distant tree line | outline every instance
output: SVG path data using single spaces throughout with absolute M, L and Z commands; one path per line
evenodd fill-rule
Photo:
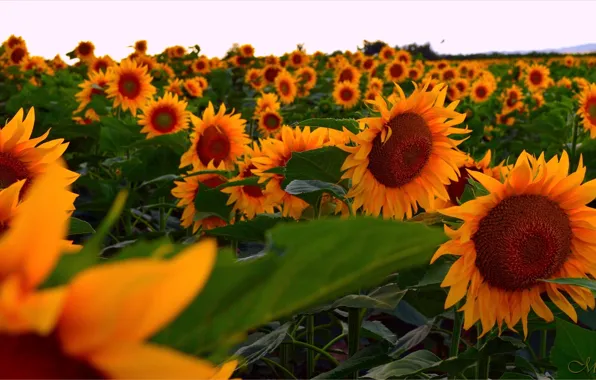
M 565 55 L 567 54 L 540 52 L 532 52 L 525 54 L 507 54 L 495 52 L 496 53 L 465 54 L 449 55 L 436 53 L 431 47 L 429 42 L 421 45 L 415 44 L 411 44 L 402 46 L 394 46 L 394 48 L 408 51 L 415 57 L 423 58 L 426 60 L 448 60 L 485 59 L 508 58 L 530 57 L 534 58 L 551 57 Z M 369 56 L 378 54 L 382 48 L 388 44 L 379 40 L 372 42 L 364 40 L 363 47 L 357 49 Z M 582 55 L 596 56 L 596 53 L 591 53 Z

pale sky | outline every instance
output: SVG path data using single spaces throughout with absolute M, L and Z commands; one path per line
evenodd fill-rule
M 345 50 L 355 51 L 363 40 L 382 40 L 392 45 L 430 42 L 434 50 L 440 53 L 468 53 L 558 48 L 596 42 L 593 18 L 596 13 L 596 1 L 481 1 L 287 1 L 281 0 L 259 1 L 74 1 L 14 1 L 0 0 L 0 40 L 4 41 L 10 34 L 20 35 L 26 40 L 30 53 L 50 58 L 59 53 L 63 56 L 74 48 L 79 41 L 91 40 L 96 45 L 96 55 L 108 54 L 119 60 L 133 51 L 128 46 L 140 39 L 148 40 L 148 54 L 160 53 L 166 46 L 179 45 L 187 46 L 200 45 L 203 54 L 222 57 L 233 43 L 252 43 L 257 55 L 280 54 L 294 50 L 297 43 L 303 43 L 307 52 Z

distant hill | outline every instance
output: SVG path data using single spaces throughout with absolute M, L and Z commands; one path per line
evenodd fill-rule
M 596 52 L 596 43 L 592 43 L 590 44 L 585 44 L 569 47 L 560 48 L 556 49 L 548 49 L 529 51 L 520 51 L 500 52 L 503 54 L 527 54 L 532 52 L 547 53 L 573 54 L 591 53 Z

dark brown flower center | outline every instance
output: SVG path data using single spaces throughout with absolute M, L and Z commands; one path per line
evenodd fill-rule
M 19 160 L 15 158 L 11 155 L 7 153 L 0 152 L 0 190 L 8 187 L 19 180 L 28 179 L 30 174 L 29 169 Z
M 207 165 L 212 160 L 214 160 L 214 165 L 217 166 L 228 157 L 231 147 L 230 141 L 226 133 L 217 126 L 209 126 L 199 138 L 196 146 L 196 150 L 199 158 L 203 165 Z
M 81 56 L 85 56 L 89 55 L 92 51 L 92 48 L 90 44 L 85 42 L 81 43 L 80 43 L 78 47 L 78 51 Z
M 64 352 L 58 339 L 55 335 L 45 336 L 40 336 L 36 334 L 2 334 L 0 336 L 0 371 L 2 378 L 13 379 L 106 379 L 107 376 L 87 362 L 83 360 L 69 356 Z
M 345 88 L 340 91 L 340 98 L 344 101 L 349 101 L 353 99 L 354 95 L 353 90 L 349 88 Z
M 400 64 L 393 64 L 390 68 L 390 73 L 392 78 L 398 78 L 402 75 L 404 71 L 402 65 Z
M 342 70 L 339 76 L 339 82 L 343 82 L 345 81 L 352 82 L 354 79 L 354 74 L 351 68 L 350 69 L 349 67 Z
M 445 70 L 443 74 L 443 79 L 446 80 L 450 80 L 454 78 L 455 76 L 455 72 L 452 70 Z
M 20 47 L 16 47 L 11 53 L 10 58 L 13 63 L 16 64 L 20 63 L 24 58 L 26 54 L 25 50 L 22 48 Z
M 266 113 L 264 117 L 264 123 L 265 127 L 269 130 L 275 130 L 279 128 L 281 123 L 280 119 L 276 114 L 272 113 Z
M 480 87 L 477 87 L 475 93 L 476 91 L 477 98 L 478 96 L 481 100 L 482 99 L 486 97 L 488 92 L 486 88 L 487 87 L 482 86 L 478 86 Z
M 396 116 L 386 124 L 392 131 L 392 136 L 383 144 L 380 132 L 373 141 L 373 146 L 369 156 L 369 163 L 368 168 L 377 181 L 390 188 L 397 188 L 405 185 L 417 177 L 428 161 L 432 150 L 432 134 L 423 118 L 415 113 L 405 113 Z
M 276 78 L 280 71 L 280 69 L 276 67 L 270 67 L 266 69 L 263 75 L 268 82 L 274 82 Z
M 178 120 L 176 111 L 169 106 L 160 106 L 153 112 L 151 121 L 153 126 L 160 132 L 167 133 L 173 131 L 176 126 Z
M 119 91 L 121 94 L 123 96 L 130 99 L 134 99 L 138 97 L 141 91 L 141 85 L 139 79 L 135 74 L 130 73 L 126 73 L 121 75 L 118 84 Z
M 477 253 L 476 266 L 489 285 L 505 290 L 514 291 L 531 288 L 540 279 L 545 279 L 555 274 L 565 262 L 571 250 L 572 232 L 568 216 L 556 203 L 544 196 L 538 195 L 516 195 L 504 199 L 480 220 L 477 231 L 472 237 Z
M 541 72 L 536 70 L 535 70 L 530 73 L 530 82 L 535 85 L 539 85 L 542 83 L 542 79 L 543 77 Z
M 286 96 L 290 94 L 290 86 L 288 82 L 284 80 L 280 82 L 280 91 L 282 94 L 282 95 Z

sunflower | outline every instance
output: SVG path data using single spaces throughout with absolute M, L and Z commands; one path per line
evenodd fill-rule
M 250 44 L 245 44 L 241 46 L 240 45 L 239 50 L 240 54 L 244 57 L 253 57 L 254 55 L 254 47 Z
M 395 49 L 387 45 L 386 45 L 381 48 L 381 49 L 379 53 L 379 57 L 382 62 L 388 62 L 394 59 L 395 55 Z
M 203 77 L 199 76 L 200 77 L 195 77 L 195 79 L 199 85 L 203 90 L 205 90 L 207 89 L 209 84 L 208 83 L 207 79 Z
M 403 65 L 409 66 L 412 62 L 412 57 L 410 53 L 408 51 L 404 50 L 398 50 L 395 54 L 395 59 L 403 63 L 405 64 Z
M 134 45 L 135 52 L 141 55 L 142 55 L 146 54 L 147 50 L 147 41 L 145 40 L 138 40 L 140 41 L 136 41 Z
M 513 126 L 515 123 L 515 116 L 510 113 L 506 112 L 504 111 L 498 114 L 496 114 L 496 124 L 498 125 L 502 125 Z
M 64 139 L 56 139 L 39 144 L 49 136 L 49 130 L 40 137 L 31 139 L 31 135 L 34 128 L 35 113 L 32 107 L 24 120 L 23 108 L 19 110 L 15 116 L 0 130 L 0 189 L 5 188 L 14 183 L 21 180 L 26 180 L 23 189 L 23 193 L 31 183 L 35 183 L 37 177 L 46 171 L 49 165 L 61 160 L 62 155 L 68 147 L 68 143 L 63 143 Z M 78 174 L 65 170 L 65 177 L 78 178 Z
M 504 113 L 508 113 L 517 110 L 521 110 L 524 105 L 522 101 L 523 95 L 522 89 L 515 85 L 512 85 L 510 88 L 506 89 L 502 95 L 503 111 Z
M 526 77 L 525 83 L 530 91 L 534 92 L 541 89 L 545 89 L 548 85 L 548 81 L 550 73 L 550 71 L 546 66 L 535 64 L 527 68 Z
M 278 134 L 281 129 L 283 123 L 283 119 L 281 115 L 276 111 L 271 109 L 267 109 L 261 113 L 259 118 L 258 129 L 263 137 L 267 138 Z
M 377 93 L 381 93 L 383 89 L 384 83 L 381 79 L 377 78 L 370 78 L 367 88 L 368 90 L 373 91 Z
M 183 94 L 182 90 L 183 84 L 182 80 L 177 78 L 173 78 L 175 79 L 171 79 L 168 81 L 168 85 L 164 87 L 165 92 L 166 91 L 171 92 L 180 96 L 184 95 Z
M 444 81 L 450 81 L 456 79 L 457 79 L 458 75 L 457 70 L 456 72 L 455 68 L 450 67 L 446 67 L 442 72 L 441 74 L 443 82 Z
M 264 88 L 266 84 L 266 83 L 262 75 L 262 70 L 253 68 L 252 68 L 248 70 L 247 71 L 245 75 L 245 82 L 251 86 L 254 89 L 258 91 Z
M 94 72 L 101 72 L 99 71 L 107 72 L 107 70 L 110 66 L 114 65 L 114 61 L 112 59 L 109 55 L 103 55 L 105 56 L 98 57 L 94 57 L 90 60 L 89 67 L 89 71 Z
M 380 91 L 376 91 L 372 89 L 368 89 L 365 94 L 363 98 L 366 102 L 366 100 L 373 101 L 375 100 L 377 96 L 382 96 L 382 94 Z
M 452 83 L 448 85 L 447 90 L 447 99 L 450 101 L 454 101 L 459 100 L 462 96 L 457 87 L 454 83 Z
M 441 60 L 437 62 L 436 63 L 436 67 L 437 69 L 442 71 L 443 70 L 449 66 L 449 62 L 445 60 Z
M 373 71 L 371 70 L 374 70 L 377 64 L 377 63 L 374 58 L 370 57 L 366 57 L 363 61 L 361 66 L 362 70 L 369 73 Z
M 289 104 L 293 102 L 296 96 L 297 92 L 296 80 L 290 73 L 283 69 L 277 76 L 275 80 L 275 85 L 276 91 L 280 98 L 281 102 L 285 104 Z
M 210 101 L 207 109 L 203 112 L 202 119 L 190 114 L 194 129 L 191 135 L 191 148 L 181 156 L 181 168 L 192 164 L 194 168 L 201 169 L 206 167 L 212 163 L 217 167 L 222 166 L 226 169 L 232 169 L 237 158 L 243 154 L 245 146 L 251 141 L 245 131 L 246 120 L 241 119 L 241 115 L 233 113 L 226 115 L 226 108 L 224 104 L 221 105 L 217 114 L 215 113 L 213 105 Z
M 222 192 L 229 194 L 228 205 L 233 204 L 233 211 L 239 211 L 243 216 L 243 218 L 250 219 L 254 218 L 258 214 L 265 213 L 274 214 L 274 205 L 271 201 L 271 197 L 267 197 L 264 193 L 260 185 L 245 185 L 243 186 L 232 186 L 222 189 Z M 242 160 L 238 162 L 239 175 L 230 180 L 231 182 L 245 180 L 249 178 L 256 178 L 252 171 L 257 168 L 252 161 L 252 159 L 263 155 L 258 145 L 254 143 L 252 148 L 248 146 Z
M 414 81 L 418 81 L 421 78 L 422 74 L 422 70 L 416 67 L 410 67 L 407 71 L 407 76 L 410 80 Z
M 460 77 L 455 80 L 454 84 L 455 86 L 458 90 L 461 96 L 465 96 L 468 94 L 469 86 L 469 82 L 466 78 L 462 78 Z
M 299 50 L 296 50 L 292 52 L 288 58 L 288 63 L 291 67 L 298 68 L 307 64 L 308 62 L 308 56 L 303 52 Z
M 108 87 L 106 91 L 108 98 L 114 98 L 114 107 L 121 106 L 124 111 L 129 109 L 134 116 L 138 108 L 142 107 L 156 92 L 156 88 L 151 84 L 152 78 L 147 72 L 147 67 L 143 66 L 139 67 L 136 62 L 128 59 L 121 62 L 119 66 L 111 66 L 108 72 Z
M 206 57 L 202 56 L 193 61 L 191 65 L 191 70 L 195 73 L 206 74 L 210 72 L 210 67 L 208 59 Z
M 535 103 L 535 109 L 537 109 L 541 107 L 545 104 L 545 100 L 543 94 L 540 92 L 534 92 L 536 93 L 532 93 L 531 97 Z
M 72 120 L 81 125 L 88 125 L 94 122 L 100 121 L 100 117 L 93 109 L 89 109 L 85 111 L 84 117 L 76 116 L 72 118 Z
M 334 99 L 335 103 L 341 106 L 345 109 L 350 109 L 354 107 L 358 102 L 360 98 L 360 91 L 356 83 L 345 81 L 336 84 L 332 95 Z
M 167 91 L 164 96 L 154 100 L 150 100 L 142 109 L 142 115 L 139 116 L 139 125 L 144 126 L 140 133 L 147 133 L 147 138 L 151 138 L 156 136 L 175 133 L 188 128 L 189 113 L 186 109 L 188 103 L 182 100 L 178 100 L 178 96 Z
M 280 64 L 280 62 L 279 57 L 278 57 L 274 55 L 270 55 L 266 57 L 265 56 L 264 61 L 265 65 L 273 65 L 275 66 Z
M 457 101 L 444 108 L 446 89 L 442 84 L 428 93 L 426 85 L 422 90 L 416 86 L 412 94 L 407 98 L 397 84 L 398 94 L 389 97 L 389 106 L 381 96 L 372 102 L 381 115 L 360 120 L 363 130 L 356 135 L 351 134 L 351 138 L 357 146 L 345 146 L 341 148 L 350 154 L 341 168 L 345 171 L 343 178 L 351 178 L 352 186 L 347 196 L 354 199 L 353 206 L 355 210 L 363 206 L 365 214 L 378 216 L 382 212 L 383 217 L 403 219 L 404 215 L 409 218 L 416 212 L 419 204 L 426 209 L 431 209 L 435 195 L 444 200 L 450 199 L 444 187 L 451 180 L 457 180 L 458 168 L 464 161 L 466 156 L 455 148 L 461 141 L 452 140 L 449 135 L 456 133 L 469 133 L 468 129 L 459 129 L 452 126 L 462 123 L 466 115 L 455 112 Z
M 14 48 L 7 51 L 8 57 L 8 61 L 9 65 L 17 65 L 19 64 L 28 57 L 28 51 L 25 45 L 18 45 L 14 47 Z
M 596 138 L 596 84 L 589 84 L 583 91 L 580 95 L 579 100 L 579 108 L 577 114 L 581 116 L 584 129 L 589 132 L 592 139 Z
M 82 90 L 74 96 L 79 103 L 79 107 L 75 111 L 75 113 L 78 113 L 85 109 L 85 108 L 92 100 L 94 96 L 106 96 L 106 90 L 108 83 L 108 76 L 102 71 L 98 72 L 91 72 L 89 75 L 89 79 L 85 81 L 81 84 L 79 86 Z
M 347 81 L 348 82 L 354 83 L 358 85 L 360 80 L 361 74 L 358 69 L 353 66 L 349 64 L 346 64 L 338 68 L 336 72 L 335 79 L 335 84 Z
M 459 255 L 441 285 L 451 287 L 444 307 L 451 307 L 465 296 L 464 313 L 464 328 L 468 329 L 480 319 L 484 336 L 496 323 L 500 331 L 504 322 L 512 331 L 521 318 L 524 335 L 528 336 L 527 317 L 531 308 L 540 317 L 548 321 L 554 320 L 553 314 L 542 299 L 543 292 L 573 320 L 577 321 L 576 311 L 561 291 L 565 292 L 584 310 L 594 307 L 594 297 L 588 289 L 573 286 L 541 282 L 541 279 L 596 276 L 594 257 L 596 246 L 593 236 L 595 211 L 585 205 L 596 197 L 595 180 L 582 184 L 586 170 L 581 161 L 577 171 L 569 175 L 569 158 L 564 151 L 560 160 L 556 156 L 546 163 L 543 154 L 537 159 L 523 152 L 504 182 L 478 172 L 470 172 L 471 176 L 483 185 L 489 193 L 457 207 L 440 210 L 443 214 L 464 220 L 458 230 L 445 229 L 452 240 L 441 246 L 430 262 L 445 254 Z
M 217 174 L 196 174 L 189 172 L 183 181 L 174 181 L 176 187 L 170 192 L 174 197 L 180 199 L 177 204 L 177 207 L 184 207 L 183 213 L 181 219 L 181 226 L 185 228 L 192 227 L 192 232 L 196 233 L 200 227 L 204 230 L 208 230 L 227 225 L 226 221 L 215 215 L 208 216 L 201 219 L 197 218 L 197 211 L 195 207 L 195 199 L 200 189 L 200 184 L 212 189 L 226 182 L 226 178 Z M 226 170 L 223 164 L 217 167 L 211 164 L 205 167 L 206 170 Z
M 492 94 L 494 90 L 492 83 L 480 79 L 475 81 L 471 88 L 470 92 L 470 96 L 473 101 L 477 103 L 483 102 L 489 99 Z
M 293 152 L 302 152 L 322 147 L 326 135 L 325 128 L 318 128 L 311 132 L 310 127 L 298 128 L 294 128 L 283 125 L 279 139 L 268 139 L 262 141 L 262 155 L 258 157 L 254 157 L 252 161 L 256 167 L 251 172 L 259 177 L 259 184 L 268 181 L 264 191 L 264 195 L 269 198 L 271 203 L 281 205 L 283 217 L 291 217 L 295 219 L 300 219 L 303 211 L 308 207 L 308 203 L 301 199 L 284 191 L 281 186 L 285 179 L 283 175 L 266 173 L 267 170 L 277 167 L 285 167 L 287 162 L 291 157 Z
M 62 247 L 61 239 L 67 230 L 68 222 L 64 216 L 51 215 L 48 205 L 59 201 L 60 191 L 41 187 L 32 189 L 52 199 L 50 203 L 38 195 L 37 204 L 42 209 L 33 209 L 21 219 L 29 219 L 30 228 L 44 223 L 49 225 L 35 231 L 35 238 L 22 245 L 38 255 L 33 259 L 30 254 L 17 260 L 26 272 L 22 275 L 13 274 L 0 283 L 0 353 L 3 359 L 2 373 L 5 378 L 178 378 L 184 377 L 201 378 L 229 378 L 236 366 L 236 362 L 229 362 L 218 368 L 210 363 L 156 344 L 144 342 L 174 319 L 196 297 L 207 281 L 217 257 L 216 241 L 207 240 L 186 248 L 174 258 L 166 261 L 154 258 L 133 259 L 125 262 L 106 263 L 78 273 L 69 283 L 61 287 L 35 290 L 35 286 L 44 280 L 53 266 Z M 43 214 L 54 216 L 52 221 L 42 218 Z M 175 288 L 176 297 L 170 296 Z M 49 186 L 53 181 L 43 181 Z
M 566 55 L 563 59 L 564 65 L 568 67 L 572 67 L 574 66 L 576 61 L 575 61 L 574 57 L 570 55 Z
M 317 73 L 312 67 L 306 66 L 300 68 L 296 71 L 295 76 L 298 80 L 298 85 L 302 87 L 306 90 L 310 90 L 310 89 L 314 88 L 317 82 Z
M 570 79 L 566 77 L 562 77 L 559 81 L 555 82 L 558 87 L 564 87 L 571 90 L 572 88 L 572 82 Z
M 89 61 L 94 57 L 94 53 L 95 47 L 93 43 L 89 41 L 85 41 L 87 42 L 80 42 L 77 46 L 74 51 L 75 56 L 78 58 L 82 61 Z
M 186 49 L 182 46 L 178 45 L 166 48 L 166 53 L 169 58 L 182 58 L 186 53 Z
M 17 46 L 25 46 L 26 44 L 23 38 L 19 36 L 15 36 L 14 34 L 10 36 L 9 36 L 7 40 L 2 44 L 5 45 L 7 49 L 13 49 Z
M 280 109 L 280 105 L 278 96 L 274 93 L 261 93 L 261 97 L 257 99 L 256 106 L 254 114 L 255 119 L 259 119 L 261 114 L 268 109 L 273 110 L 271 111 L 276 111 Z
M 275 65 L 266 65 L 263 69 L 263 76 L 267 84 L 273 84 L 278 76 L 282 69 L 283 68 L 279 65 L 273 64 Z
M 196 78 L 188 78 L 183 82 L 183 86 L 189 96 L 193 98 L 200 97 L 204 96 L 203 95 L 203 90 Z
M 384 73 L 385 77 L 388 82 L 393 82 L 397 83 L 402 82 L 406 77 L 407 79 L 408 73 L 407 68 L 404 63 L 396 59 L 386 65 Z
M 59 70 L 67 68 L 68 66 L 60 56 L 58 53 L 52 60 L 51 62 L 52 66 L 55 70 Z

